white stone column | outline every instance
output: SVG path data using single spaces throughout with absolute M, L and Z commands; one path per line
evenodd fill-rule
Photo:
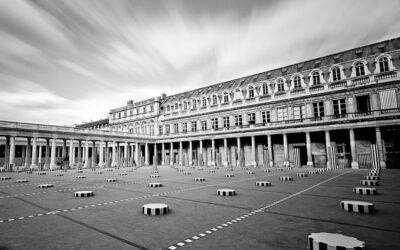
M 215 162 L 215 139 L 211 139 L 212 148 L 211 149 L 211 166 L 215 166 L 216 165 Z
M 92 161 L 91 168 L 94 169 L 95 169 L 97 165 L 96 159 L 97 157 L 96 147 L 96 143 L 93 139 L 92 144 L 92 156 L 91 163 Z
M 88 168 L 89 166 L 89 144 L 88 140 L 85 141 L 85 145 L 84 160 L 85 158 L 84 168 Z
M 204 159 L 203 152 L 203 141 L 201 140 L 199 140 L 199 151 L 198 160 L 198 164 L 199 166 L 203 166 Z
M 288 149 L 287 134 L 283 134 L 283 138 L 284 150 L 284 164 L 285 166 L 289 166 L 289 154 Z
M 15 168 L 16 170 L 15 163 L 15 138 L 16 137 L 12 136 L 10 138 L 10 150 L 9 165 L 10 163 L 9 171 L 14 171 Z
M 104 146 L 102 141 L 100 141 L 99 144 L 99 160 L 98 167 L 100 168 L 104 168 Z
M 240 137 L 237 137 L 237 158 L 236 167 L 240 167 L 241 155 L 241 142 Z
M 74 146 L 74 140 L 72 139 L 70 139 L 69 148 L 69 164 L 71 168 L 73 167 L 74 163 L 74 157 L 75 153 Z
M 252 154 L 252 163 L 251 163 L 253 167 L 257 167 L 256 155 L 256 151 L 255 136 L 251 136 L 251 140 Z
M 162 160 L 161 164 L 164 165 L 165 163 L 165 143 L 161 143 L 162 147 L 162 154 L 161 158 L 162 156 Z
M 45 155 L 44 169 L 46 170 L 50 168 L 49 155 L 50 147 L 49 143 L 50 145 L 50 139 L 48 138 L 46 138 Z
M 62 157 L 63 162 L 66 157 L 67 153 L 67 148 L 66 143 L 67 143 L 66 139 L 63 139 L 62 155 Z
M 36 169 L 37 167 L 37 139 L 38 138 L 34 137 L 32 139 L 32 159 L 30 168 L 32 169 Z
M 31 155 L 30 157 L 31 151 L 31 139 L 29 136 L 27 139 L 26 151 L 25 166 L 26 171 L 30 166 L 31 164 Z
M 157 166 L 157 161 L 158 161 L 157 157 L 158 159 L 157 154 L 157 145 L 155 142 L 154 145 L 153 152 L 154 150 L 153 159 L 153 166 Z
M 357 158 L 356 145 L 354 129 L 349 129 L 350 140 L 351 156 L 352 159 L 351 166 L 354 169 L 358 169 L 359 167 L 359 166 Z
M 326 132 L 325 130 L 325 136 L 326 146 L 326 150 L 327 168 L 331 168 L 330 164 L 328 160 L 328 151 L 329 147 L 331 147 L 330 133 L 331 132 L 327 130 Z
M 42 145 L 39 145 L 39 151 L 38 160 L 39 170 L 42 170 L 42 162 L 43 164 L 42 159 Z
M 124 147 L 124 167 L 128 167 L 128 142 L 125 142 Z
M 116 153 L 116 142 L 114 141 L 112 145 L 112 160 L 111 167 L 117 167 L 116 156 L 117 158 Z
M 193 155 L 192 150 L 192 141 L 189 141 L 189 149 L 188 156 L 189 166 L 192 166 L 193 165 L 193 161 L 192 156 Z
M 307 158 L 307 167 L 313 167 L 312 155 L 312 151 L 311 142 L 310 132 L 306 132 L 306 142 Z
M 174 162 L 174 153 L 173 150 L 174 152 L 173 147 L 173 142 L 171 142 L 170 145 L 170 165 L 173 166 Z
M 224 151 L 225 161 L 223 162 L 223 166 L 228 167 L 229 163 L 228 155 L 228 151 L 227 138 L 225 138 L 223 139 L 224 145 Z
M 139 143 L 137 142 L 135 146 L 135 158 L 136 166 L 137 166 L 141 165 L 139 163 L 139 150 L 140 152 L 139 147 Z
M 82 141 L 80 140 L 78 140 L 78 155 L 77 153 L 78 160 L 77 164 L 78 168 L 82 168 L 83 164 L 82 163 Z
M 56 140 L 54 137 L 52 140 L 51 153 L 50 170 L 53 170 L 57 168 L 56 161 Z
M 181 140 L 179 143 L 179 165 L 182 166 L 183 166 L 183 144 Z
M 109 148 L 108 141 L 105 141 L 104 154 L 105 157 L 104 158 L 105 163 L 103 167 L 108 167 L 106 168 L 110 167 L 109 152 Z
M 273 136 L 269 135 L 267 136 L 268 146 L 269 162 L 269 166 L 272 167 L 274 166 L 273 152 L 272 137 Z
M 380 164 L 381 168 L 387 169 L 386 168 L 386 164 L 384 152 L 383 150 L 383 146 L 381 132 L 380 127 L 376 127 L 375 129 L 376 137 L 376 142 L 379 152 Z

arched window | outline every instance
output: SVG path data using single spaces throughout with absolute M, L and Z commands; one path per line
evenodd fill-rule
M 313 85 L 317 85 L 321 83 L 320 78 L 320 73 L 316 71 L 317 72 L 313 72 L 312 75 L 312 81 Z
M 278 92 L 284 91 L 284 83 L 282 79 L 279 79 L 277 83 Z
M 217 104 L 217 95 L 213 95 L 212 98 L 212 104 L 215 105 Z
M 193 109 L 196 109 L 197 107 L 197 103 L 196 99 L 193 99 L 192 101 L 193 105 Z
M 205 107 L 207 106 L 207 99 L 208 98 L 204 97 L 202 99 L 202 106 Z
M 356 76 L 358 77 L 359 76 L 364 76 L 365 74 L 364 64 L 361 62 L 357 62 L 355 65 Z
M 253 86 L 249 86 L 248 91 L 248 98 L 253 98 L 254 96 L 254 87 Z
M 337 81 L 341 80 L 341 76 L 340 69 L 339 67 L 336 67 L 332 69 L 332 74 L 333 78 L 332 76 L 333 81 Z
M 294 88 L 296 89 L 301 88 L 301 80 L 300 76 L 296 76 L 293 78 Z
M 228 103 L 229 101 L 229 96 L 227 92 L 224 92 L 223 97 L 223 101 L 224 103 Z
M 263 95 L 267 95 L 268 93 L 268 84 L 267 83 L 263 83 L 262 87 L 262 91 Z
M 389 71 L 389 62 L 387 57 L 381 57 L 378 62 L 379 62 L 379 72 L 381 73 Z

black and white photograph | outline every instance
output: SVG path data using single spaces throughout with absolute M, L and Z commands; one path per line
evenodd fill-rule
M 88 250 L 93 249 L 190 250 L 375 250 L 400 249 L 400 0 L 55 0 L 0 0 L 0 250 Z

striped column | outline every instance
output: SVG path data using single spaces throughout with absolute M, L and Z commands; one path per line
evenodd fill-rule
M 336 147 L 329 146 L 327 152 L 327 157 L 328 161 L 327 168 L 330 169 L 337 167 L 336 152 Z
M 371 144 L 371 155 L 372 165 L 372 169 L 377 169 L 379 170 L 381 166 L 380 164 L 380 160 L 379 155 L 378 145 L 374 144 Z
M 380 161 L 380 167 L 385 169 L 386 168 L 385 155 L 384 155 L 382 139 L 381 131 L 379 127 L 377 127 L 375 128 L 376 138 L 376 142 L 379 153 Z
M 271 135 L 269 135 L 267 136 L 268 146 L 268 156 L 269 166 L 272 167 L 274 166 L 273 155 L 272 143 L 272 139 Z
M 294 148 L 294 153 L 293 157 L 294 165 L 295 168 L 299 168 L 301 167 L 300 154 L 300 149 L 298 148 Z

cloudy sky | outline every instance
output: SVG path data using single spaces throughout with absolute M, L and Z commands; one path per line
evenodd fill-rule
M 196 0 L 167 1 L 105 0 L 0 0 L 0 120 L 5 120 L 62 125 L 71 125 L 107 117 L 109 110 L 126 104 L 129 99 L 139 100 L 160 95 L 162 93 L 171 94 L 267 70 L 308 59 L 375 42 L 400 36 L 400 1 L 352 0 L 316 1 Z

